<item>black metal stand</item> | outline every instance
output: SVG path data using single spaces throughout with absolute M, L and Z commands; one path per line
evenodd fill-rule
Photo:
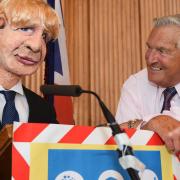
M 112 133 L 114 137 L 118 134 L 125 133 L 124 130 L 122 130 L 116 122 L 114 116 L 112 114 L 105 105 L 96 93 L 92 91 L 81 90 L 81 93 L 87 93 L 92 94 L 97 98 L 104 115 L 112 131 Z M 128 168 L 127 171 L 132 180 L 140 180 L 140 178 L 137 171 L 136 170 L 132 168 Z M 126 148 L 125 155 L 132 155 L 134 156 L 132 149 L 132 147 L 128 146 L 124 147 L 123 148 L 123 149 Z M 119 157 L 122 157 L 122 152 L 119 148 L 118 150 L 119 154 Z

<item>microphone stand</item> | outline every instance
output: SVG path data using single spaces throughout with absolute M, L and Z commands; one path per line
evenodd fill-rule
M 117 149 L 119 156 L 119 161 L 122 167 L 127 170 L 128 173 L 132 180 L 140 180 L 140 178 L 138 174 L 138 170 L 142 170 L 145 168 L 143 164 L 134 156 L 132 147 L 131 147 L 128 136 L 127 135 L 124 130 L 122 130 L 116 122 L 114 117 L 110 111 L 108 109 L 100 98 L 96 93 L 92 91 L 79 89 L 80 90 L 79 92 L 80 94 L 83 93 L 93 94 L 98 100 L 99 104 L 106 119 L 112 131 L 112 135 L 113 135 L 118 146 L 118 149 Z M 122 162 L 121 158 L 124 158 L 124 161 L 130 161 L 128 162 Z M 134 163 L 136 164 L 132 169 L 131 164 L 131 163 L 134 164 Z M 126 156 L 129 156 L 129 154 L 131 158 L 126 158 Z M 136 165 L 140 167 L 137 171 L 137 169 Z M 133 160 L 134 162 L 129 162 Z

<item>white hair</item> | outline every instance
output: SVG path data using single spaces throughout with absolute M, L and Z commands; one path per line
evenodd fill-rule
M 156 18 L 152 21 L 154 21 L 154 27 L 157 27 L 167 25 L 175 25 L 180 26 L 180 14 L 176 14 L 176 15 L 165 16 L 157 18 Z
M 170 25 L 174 25 L 180 28 L 180 14 L 175 14 L 177 15 L 172 15 L 160 17 L 158 18 L 154 18 L 153 23 L 154 21 L 154 27 L 158 27 Z M 177 48 L 180 48 L 180 37 L 176 45 Z

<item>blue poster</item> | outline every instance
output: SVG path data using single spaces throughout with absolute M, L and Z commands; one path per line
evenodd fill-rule
M 118 160 L 118 154 L 116 150 L 97 150 L 61 149 L 48 149 L 48 180 L 120 180 L 122 179 L 127 180 L 131 180 L 126 170 L 121 167 Z M 152 176 L 152 180 L 162 180 L 162 173 L 161 160 L 160 151 L 135 150 L 135 156 L 146 165 L 147 172 L 145 176 Z

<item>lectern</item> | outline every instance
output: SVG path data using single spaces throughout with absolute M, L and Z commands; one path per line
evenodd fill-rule
M 97 179 L 122 179 L 129 180 L 129 177 L 126 171 L 122 169 L 118 161 L 117 145 L 115 143 L 112 134 L 111 129 L 107 127 L 97 127 L 54 124 L 47 124 L 25 123 L 15 122 L 13 126 L 8 126 L 1 130 L 0 135 L 0 180 L 8 180 L 12 179 L 17 180 L 43 180 L 47 179 L 51 180 L 58 179 L 62 179 L 66 176 L 71 177 L 71 179 L 84 179 L 88 180 Z M 180 170 L 179 161 L 177 157 L 169 153 L 158 135 L 151 131 L 128 129 L 126 131 L 133 146 L 135 155 L 146 165 L 145 171 L 141 172 L 141 176 L 146 180 L 147 178 L 168 180 L 179 179 L 180 175 Z
M 12 125 L 6 125 L 0 132 L 0 179 L 5 180 L 10 180 L 11 178 L 11 170 L 12 154 Z

